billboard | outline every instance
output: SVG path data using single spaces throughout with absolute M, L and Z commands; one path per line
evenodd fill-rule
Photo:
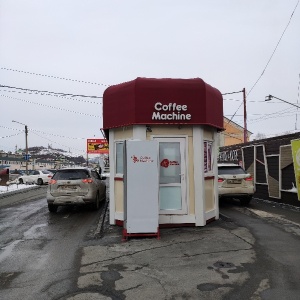
M 109 152 L 109 147 L 108 143 L 106 139 L 87 139 L 87 153 L 90 154 L 108 154 Z

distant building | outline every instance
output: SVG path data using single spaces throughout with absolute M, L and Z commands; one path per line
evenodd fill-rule
M 224 122 L 224 128 L 225 130 L 219 133 L 220 147 L 227 146 L 244 143 L 244 128 L 236 123 L 225 117 L 223 118 Z M 246 138 L 248 143 L 250 141 L 250 137 L 253 133 L 247 130 Z

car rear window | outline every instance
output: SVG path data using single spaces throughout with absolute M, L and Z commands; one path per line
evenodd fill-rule
M 218 174 L 220 175 L 224 175 L 229 174 L 227 175 L 231 174 L 230 175 L 247 174 L 246 173 L 241 167 L 237 166 L 236 167 L 234 166 L 228 167 L 230 166 L 226 166 L 224 167 L 218 167 Z
M 50 174 L 52 172 L 46 171 L 48 170 L 43 170 L 42 173 L 45 174 Z
M 53 179 L 58 180 L 72 180 L 85 179 L 90 177 L 88 171 L 86 170 L 59 170 L 53 175 Z

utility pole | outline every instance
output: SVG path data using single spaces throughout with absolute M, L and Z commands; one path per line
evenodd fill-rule
M 29 161 L 28 152 L 28 128 L 26 124 L 25 126 L 25 143 L 26 151 L 25 149 L 26 153 L 26 174 L 28 174 L 28 159 Z
M 243 96 L 244 110 L 244 143 L 248 142 L 247 141 L 247 116 L 246 101 L 246 92 L 244 87 L 242 91 L 243 92 Z
M 13 120 L 11 121 L 25 126 L 25 150 L 26 154 L 25 154 L 26 170 L 26 174 L 28 174 L 28 162 L 29 158 L 28 151 L 28 127 L 27 125 L 17 121 Z

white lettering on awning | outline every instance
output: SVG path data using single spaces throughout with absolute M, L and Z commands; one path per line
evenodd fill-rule
M 180 105 L 176 103 L 163 104 L 160 102 L 156 102 L 154 106 L 155 111 L 153 112 L 152 116 L 152 120 L 180 120 L 184 121 L 187 120 L 191 120 L 191 114 L 189 114 L 183 113 L 187 111 L 187 105 Z

